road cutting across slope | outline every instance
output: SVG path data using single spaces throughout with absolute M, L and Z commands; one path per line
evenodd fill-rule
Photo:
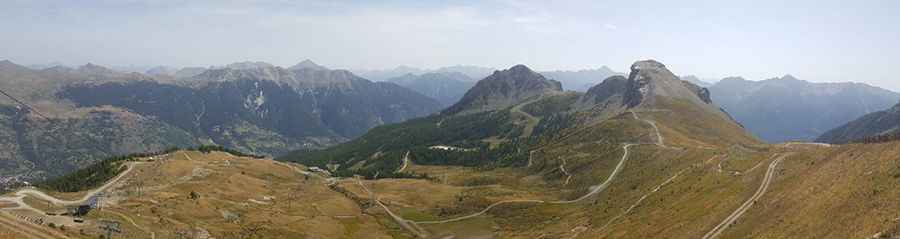
M 589 192 L 582 196 L 572 200 L 550 201 L 527 199 L 506 200 L 493 203 L 481 211 L 471 214 L 450 219 L 431 221 L 415 221 L 407 220 L 395 215 L 391 215 L 395 220 L 407 222 L 411 222 L 415 224 L 440 224 L 460 221 L 477 217 L 485 214 L 494 208 L 505 204 L 520 203 L 549 204 L 571 204 L 580 202 L 589 198 L 605 190 L 622 170 L 629 157 L 631 147 L 644 144 L 638 144 L 630 143 L 622 146 L 623 150 L 623 155 L 607 179 L 601 183 L 591 187 Z M 657 142 L 651 144 L 666 148 L 664 144 L 664 140 L 655 122 L 641 119 L 635 112 L 631 112 L 635 119 L 641 121 L 648 123 L 653 128 L 656 135 Z M 378 203 L 390 212 L 385 205 Z M 367 192 L 372 193 L 367 188 Z M 564 171 L 563 167 L 560 171 Z
M 721 234 L 726 229 L 745 213 L 763 196 L 774 178 L 775 171 L 780 162 L 791 154 L 783 154 L 770 164 L 761 184 L 757 191 L 743 204 L 730 215 L 727 217 L 719 224 L 706 234 L 704 235 L 703 239 L 710 239 L 715 238 Z

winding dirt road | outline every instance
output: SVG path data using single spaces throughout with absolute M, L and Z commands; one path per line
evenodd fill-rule
M 414 223 L 427 224 L 439 224 L 460 221 L 480 216 L 488 212 L 492 209 L 503 204 L 516 203 L 532 203 L 541 204 L 545 203 L 550 204 L 568 204 L 577 203 L 589 198 L 605 190 L 622 170 L 630 154 L 630 148 L 642 144 L 630 144 L 632 143 L 623 145 L 623 155 L 614 169 L 606 179 L 605 181 L 600 184 L 591 187 L 591 191 L 574 200 L 552 201 L 535 200 L 527 199 L 508 200 L 497 202 L 478 212 L 468 215 L 455 218 L 437 221 L 420 221 Z M 632 110 L 631 113 L 635 119 L 645 122 L 652 126 L 656 135 L 657 142 L 654 145 L 665 147 L 663 138 L 655 122 L 642 119 Z
M 641 119 L 635 111 L 630 111 L 630 112 L 636 120 L 642 121 L 649 124 L 654 130 L 657 137 L 657 140 L 656 145 L 665 148 L 664 139 L 658 127 L 655 122 L 649 120 Z
M 787 154 L 783 154 L 776 159 L 770 164 L 761 184 L 757 191 L 743 204 L 719 224 L 706 234 L 704 235 L 703 239 L 710 239 L 715 238 L 721 234 L 726 229 L 745 213 L 755 204 L 757 200 L 763 196 L 774 178 L 775 171 L 779 163 L 792 154 Z
M 568 204 L 577 203 L 587 199 L 605 190 L 622 170 L 630 154 L 630 148 L 641 144 L 630 143 L 622 146 L 623 150 L 623 155 L 607 179 L 600 184 L 591 187 L 590 191 L 584 195 L 576 199 L 571 200 L 553 201 L 549 201 L 529 199 L 520 199 L 500 201 L 492 204 L 480 211 L 472 214 L 444 220 L 434 221 L 415 221 L 407 220 L 394 214 L 389 209 L 389 208 L 376 199 L 376 203 L 387 211 L 389 215 L 403 227 L 420 236 L 422 232 L 415 230 L 410 224 L 414 225 L 419 224 L 439 224 L 462 221 L 480 216 L 485 214 L 494 208 L 504 204 L 519 203 L 550 204 Z M 653 121 L 641 119 L 636 112 L 630 111 L 636 120 L 642 121 L 648 123 L 653 128 L 656 135 L 657 142 L 652 144 L 662 147 L 666 147 L 664 144 L 664 139 L 661 134 L 659 129 Z M 358 183 L 374 198 L 375 194 L 372 192 L 358 178 Z M 668 182 L 675 179 L 673 176 Z M 562 166 L 561 171 L 566 171 Z
M 65 200 L 56 198 L 36 189 L 29 188 L 20 190 L 15 193 L 16 197 L 0 197 L 0 201 L 5 201 L 15 203 L 21 206 L 25 204 L 22 200 L 26 196 L 30 196 L 38 198 L 42 200 L 48 201 L 56 205 L 68 206 L 71 205 L 79 205 L 83 204 L 93 197 L 119 182 L 123 178 L 128 175 L 133 169 L 135 165 L 142 164 L 142 162 L 131 162 L 125 164 L 126 170 L 125 170 L 117 176 L 102 186 L 87 192 L 82 198 L 75 200 Z
M 659 191 L 665 186 L 671 183 L 682 174 L 690 168 L 686 168 L 681 170 L 646 194 L 641 197 L 626 210 L 622 213 L 612 218 L 598 230 L 602 231 L 612 224 L 617 220 L 627 215 L 643 202 L 647 198 L 653 194 Z
M 126 169 L 114 178 L 103 185 L 86 193 L 82 198 L 75 200 L 64 200 L 49 195 L 41 191 L 32 188 L 22 189 L 14 193 L 15 197 L 0 197 L 0 201 L 9 202 L 17 205 L 17 207 L 9 208 L 2 210 L 12 210 L 21 209 L 33 211 L 39 214 L 47 213 L 31 206 L 24 202 L 25 196 L 31 196 L 51 203 L 57 205 L 65 206 L 78 205 L 82 205 L 96 195 L 105 191 L 122 180 L 125 177 L 131 173 L 135 166 L 143 162 L 130 162 L 123 165 Z M 0 226 L 18 225 L 18 232 L 25 235 L 30 238 L 68 238 L 64 235 L 55 233 L 46 234 L 48 233 L 39 230 L 29 229 L 29 222 L 24 222 L 4 216 L 5 212 L 0 212 Z
M 550 204 L 567 204 L 578 203 L 599 193 L 605 190 L 622 169 L 629 156 L 629 148 L 638 144 L 626 144 L 623 148 L 625 152 L 616 167 L 607 179 L 603 183 L 591 187 L 591 191 L 584 195 L 574 200 L 552 201 L 537 200 L 531 199 L 520 199 L 499 201 L 490 205 L 481 211 L 469 215 L 438 221 L 415 221 L 415 223 L 422 224 L 440 224 L 460 221 L 480 216 L 485 214 L 495 207 L 505 204 L 519 203 Z
M 528 121 L 525 126 L 520 137 L 523 138 L 527 138 L 531 136 L 535 127 L 540 122 L 540 118 L 534 116 L 529 113 L 522 110 L 523 107 L 538 101 L 544 98 L 544 95 L 540 95 L 538 98 L 527 101 L 515 106 L 515 107 L 511 108 L 510 112 L 518 113 L 524 116 Z
M 414 222 L 403 218 L 391 211 L 390 208 L 383 204 L 377 197 L 374 192 L 369 189 L 362 181 L 359 176 L 356 180 L 359 186 L 364 189 L 372 200 L 379 206 L 385 210 L 387 214 L 399 224 L 403 228 L 413 233 L 417 236 L 421 238 L 426 238 L 428 234 L 423 229 L 418 227 Z

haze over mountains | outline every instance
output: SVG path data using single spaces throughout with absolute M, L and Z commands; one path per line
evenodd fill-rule
M 219 67 L 151 68 L 144 74 L 120 72 L 92 64 L 71 68 L 56 64 L 36 71 L 4 60 L 0 66 L 1 86 L 15 96 L 33 104 L 42 113 L 67 119 L 69 125 L 63 129 L 49 129 L 47 124 L 35 123 L 39 118 L 23 109 L 7 108 L 5 125 L 11 133 L 5 135 L 10 165 L 3 173 L 8 176 L 27 172 L 35 178 L 70 171 L 99 156 L 160 149 L 173 146 L 213 143 L 260 154 L 279 155 L 293 150 L 326 147 L 358 137 L 371 128 L 382 124 L 399 122 L 433 113 L 457 103 L 480 79 L 472 77 L 497 72 L 486 67 L 458 66 L 427 70 L 400 67 L 389 71 L 370 71 L 365 73 L 378 77 L 402 73 L 406 74 L 379 82 L 370 82 L 347 71 L 331 70 L 307 59 L 285 69 L 265 62 L 239 62 Z M 862 84 L 826 83 L 809 83 L 789 76 L 756 82 L 731 77 L 712 84 L 689 75 L 680 78 L 700 86 L 708 85 L 711 98 L 753 134 L 769 142 L 815 139 L 827 131 L 869 113 L 888 108 L 900 100 L 900 94 Z M 589 88 L 618 73 L 606 67 L 592 70 L 541 72 L 549 80 L 558 80 L 562 90 L 582 91 L 605 100 L 611 92 L 597 92 L 607 88 Z M 93 151 L 88 154 L 65 153 L 73 150 L 39 150 L 45 145 L 58 141 L 47 136 L 49 132 L 66 135 L 78 134 L 93 135 L 70 147 L 99 147 L 108 152 Z M 499 101 L 515 102 L 520 99 L 509 95 L 512 89 L 499 88 L 478 98 L 467 97 L 471 104 Z M 116 129 L 102 135 L 88 134 L 102 126 Z M 623 81 L 613 79 L 603 83 L 625 88 Z M 579 99 L 578 107 L 590 106 L 593 99 Z M 146 134 L 143 140 L 117 140 Z M 38 162 L 44 158 L 53 158 L 59 162 Z M 846 139 L 822 139 L 829 142 L 842 142 Z M 13 102 L 3 98 L 4 105 L 13 106 Z M 33 141 L 25 143 L 29 136 Z M 28 164 L 44 166 L 22 166 Z
M 249 227 L 260 237 L 343 235 L 347 237 L 412 238 L 532 238 L 548 235 L 563 238 L 649 237 L 704 238 L 756 235 L 763 237 L 795 237 L 799 235 L 842 238 L 893 233 L 900 227 L 890 220 L 900 209 L 893 206 L 898 191 L 896 143 L 836 146 L 817 144 L 765 144 L 717 104 L 715 93 L 676 75 L 660 61 L 635 61 L 627 75 L 612 75 L 583 91 L 565 91 L 562 83 L 520 64 L 495 72 L 478 81 L 450 106 L 391 82 L 412 86 L 437 86 L 449 82 L 469 82 L 462 73 L 411 74 L 385 82 L 372 82 L 343 70 L 331 70 L 307 60 L 287 69 L 262 62 L 242 62 L 208 69 L 191 77 L 179 78 L 170 68 L 160 79 L 138 74 L 121 74 L 96 66 L 84 66 L 79 75 L 94 76 L 71 83 L 55 83 L 49 99 L 38 93 L 31 99 L 59 109 L 53 119 L 81 110 L 100 116 L 67 118 L 79 123 L 67 130 L 20 129 L 23 123 L 59 127 L 65 123 L 40 121 L 31 111 L 6 103 L 3 121 L 14 135 L 2 135 L 9 148 L 27 153 L 49 151 L 29 140 L 29 131 L 46 131 L 65 139 L 106 140 L 139 145 L 156 142 L 185 145 L 214 143 L 252 153 L 286 154 L 273 160 L 242 157 L 240 152 L 209 149 L 178 151 L 93 164 L 88 157 L 78 163 L 92 165 L 40 188 L 53 191 L 55 185 L 76 185 L 85 189 L 110 179 L 105 210 L 130 219 L 135 238 L 178 235 L 185 221 L 199 222 L 189 230 L 219 238 L 245 234 Z M 42 217 L 70 228 L 88 229 L 64 216 L 46 213 L 69 204 L 43 203 L 61 199 L 28 191 L 19 191 L 27 200 L 0 196 L 0 202 L 22 205 L 48 205 L 22 214 Z M 897 132 L 895 109 L 863 117 L 840 132 Z M 121 148 L 49 141 L 69 148 L 48 157 L 73 158 L 74 147 Z M 43 76 L 7 63 L 4 77 Z M 51 166 L 45 160 L 10 163 L 29 172 Z M 841 220 L 810 220 L 858 203 L 855 213 L 831 215 Z M 78 238 L 99 234 L 94 230 L 56 232 Z M 88 212 L 86 221 L 100 221 L 102 212 Z M 451 96 L 443 91 L 432 91 L 434 96 Z M 59 169 L 47 168 L 46 176 Z M 125 128 L 124 134 L 110 129 Z
M 527 146 L 534 142 L 532 138 L 548 137 L 565 132 L 591 129 L 593 123 L 615 117 L 637 108 L 666 111 L 655 107 L 675 107 L 679 110 L 687 110 L 697 120 L 691 124 L 707 123 L 710 131 L 729 135 L 729 139 L 721 138 L 722 142 L 738 141 L 748 143 L 755 142 L 752 136 L 744 133 L 742 128 L 710 101 L 708 92 L 697 86 L 681 80 L 656 61 L 643 61 L 634 64 L 630 77 L 612 76 L 585 93 L 564 92 L 559 81 L 551 80 L 523 65 L 516 65 L 507 70 L 497 71 L 479 82 L 463 96 L 461 100 L 438 114 L 398 124 L 376 128 L 360 138 L 330 149 L 310 152 L 298 151 L 281 159 L 319 166 L 338 165 L 336 170 L 346 176 L 354 173 L 372 176 L 376 174 L 389 175 L 400 163 L 404 150 L 410 149 L 417 155 L 429 151 L 431 146 L 442 145 L 464 148 L 477 148 L 478 153 L 452 155 L 421 160 L 459 163 L 470 166 L 495 164 L 510 165 L 522 165 Z M 488 157 L 482 162 L 472 161 L 485 155 L 502 155 L 505 159 Z M 710 135 L 692 137 L 723 137 Z M 385 145 L 386 139 L 392 139 Z
M 825 132 L 866 114 L 887 108 L 900 101 L 900 93 L 860 83 L 816 83 L 799 80 L 790 75 L 761 81 L 751 81 L 736 77 L 726 78 L 722 80 L 701 79 L 692 75 L 686 75 L 679 78 L 701 87 L 709 88 L 711 96 L 724 109 L 756 136 L 773 143 L 795 140 L 810 141 L 815 139 Z M 409 74 L 389 80 L 441 101 L 445 105 L 453 104 L 467 90 L 474 84 L 460 74 L 446 73 L 429 73 L 424 75 Z M 546 71 L 540 73 L 550 79 L 560 81 L 564 90 L 584 92 L 604 79 L 614 75 L 622 75 L 605 66 L 597 69 L 573 71 Z M 421 70 L 409 71 L 413 68 L 396 68 L 396 72 L 425 72 Z
M 726 78 L 709 87 L 713 99 L 753 133 L 766 141 L 775 143 L 793 140 L 811 141 L 827 131 L 867 114 L 889 108 L 900 101 L 900 94 L 887 90 L 859 83 L 814 83 L 801 80 L 789 75 L 762 81 L 750 81 L 739 78 Z
M 60 66 L 39 70 L 33 70 L 4 60 L 0 65 L 0 86 L 12 96 L 36 108 L 24 108 L 9 99 L 2 99 L 3 150 L 1 175 L 5 177 L 18 175 L 26 179 L 54 176 L 69 172 L 105 157 L 136 152 L 156 151 L 175 146 L 188 147 L 200 144 L 215 144 L 259 154 L 276 155 L 293 150 L 329 146 L 358 136 L 375 126 L 424 116 L 442 109 L 440 102 L 392 83 L 368 81 L 343 70 L 329 70 L 306 60 L 290 68 L 281 68 L 262 62 L 241 62 L 222 67 L 203 69 L 158 69 L 154 77 L 136 73 L 121 73 L 91 63 L 74 69 Z
M 467 90 L 474 86 L 476 81 L 464 74 L 456 72 L 436 72 L 434 73 L 425 73 L 420 75 L 416 75 L 411 73 L 401 76 L 388 79 L 386 81 L 394 83 L 410 89 L 435 99 L 445 106 L 451 105 L 457 102 Z
M 826 132 L 815 140 L 819 142 L 838 144 L 854 142 L 860 142 L 868 138 L 882 136 L 887 137 L 887 139 L 896 139 L 900 138 L 900 102 L 898 104 L 889 109 L 868 114 L 848 123 Z

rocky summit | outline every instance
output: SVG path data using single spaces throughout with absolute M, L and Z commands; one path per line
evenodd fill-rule
M 562 91 L 562 87 L 560 82 L 548 79 L 527 67 L 523 65 L 516 65 L 509 69 L 500 71 L 496 71 L 491 75 L 480 81 L 461 98 L 459 102 L 443 111 L 444 114 L 471 113 L 494 110 L 504 108 L 512 105 L 522 100 L 541 95 L 542 94 Z

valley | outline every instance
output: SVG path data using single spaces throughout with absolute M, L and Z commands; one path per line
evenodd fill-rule
M 444 238 L 451 236 L 466 238 L 518 238 L 549 237 L 572 238 L 641 237 L 661 232 L 676 237 L 730 238 L 745 232 L 762 233 L 774 237 L 805 237 L 797 233 L 822 226 L 814 224 L 777 226 L 778 231 L 757 227 L 778 220 L 797 221 L 797 214 L 769 212 L 778 208 L 792 208 L 804 204 L 796 195 L 806 188 L 789 186 L 811 183 L 800 174 L 825 173 L 819 167 L 846 167 L 849 161 L 837 159 L 855 152 L 876 152 L 896 148 L 897 144 L 832 146 L 794 143 L 757 148 L 689 149 L 676 140 L 670 146 L 655 140 L 665 138 L 666 124 L 659 124 L 661 135 L 643 118 L 634 118 L 630 112 L 628 118 L 643 124 L 645 145 L 625 144 L 608 156 L 611 169 L 579 194 L 572 194 L 560 178 L 553 180 L 531 177 L 511 169 L 479 170 L 463 167 L 408 164 L 406 171 L 429 172 L 435 179 L 390 179 L 334 178 L 310 171 L 301 165 L 240 157 L 218 152 L 181 151 L 125 164 L 128 169 L 101 187 L 87 192 L 53 196 L 27 189 L 14 193 L 14 197 L 31 197 L 29 204 L 7 198 L 0 199 L 23 207 L 6 207 L 0 211 L 9 225 L 31 225 L 27 227 L 13 226 L 11 232 L 39 238 L 88 238 L 102 233 L 96 230 L 96 220 L 110 219 L 122 222 L 123 236 L 138 238 L 165 238 L 183 233 L 221 238 L 252 233 L 263 238 L 288 238 L 291 234 L 316 238 L 331 238 L 335 235 L 350 238 Z M 89 214 L 85 223 L 73 223 L 69 217 L 45 216 L 46 212 L 62 210 L 65 205 L 80 202 L 100 192 L 106 194 L 104 207 Z M 727 168 L 743 172 L 739 175 L 716 170 L 725 154 L 746 156 L 732 158 Z M 875 234 L 895 230 L 887 223 L 877 223 L 858 233 Z M 43 218 L 45 225 L 40 226 L 12 219 L 20 217 Z M 900 215 L 900 210 L 880 207 L 878 215 Z M 472 178 L 493 178 L 489 184 L 471 184 Z M 702 214 L 690 213 L 698 205 L 711 205 Z M 45 226 L 50 222 L 67 227 L 65 231 Z M 853 230 L 834 228 L 821 233 L 849 232 Z M 467 195 L 462 204 L 452 203 L 460 195 Z M 674 157 L 655 151 L 680 152 Z M 829 152 L 821 158 L 809 158 L 823 151 Z M 868 223 L 864 220 L 847 218 L 847 222 Z M 881 199 L 900 192 L 888 190 Z M 884 172 L 870 172 L 872 176 L 883 177 Z M 887 184 L 878 186 L 882 190 L 892 188 Z M 689 221 L 679 220 L 690 216 L 697 218 Z M 538 226 L 522 231 L 524 225 Z M 772 234 L 779 232 L 798 231 L 790 234 Z M 818 163 L 842 165 L 814 166 Z M 839 234 L 851 237 L 864 234 Z M 900 158 L 893 158 L 895 166 Z M 657 174 L 646 173 L 665 170 Z
M 376 128 L 360 138 L 329 149 L 292 153 L 285 157 L 257 159 L 214 150 L 180 150 L 132 158 L 110 165 L 119 171 L 99 186 L 79 192 L 60 193 L 37 188 L 24 188 L 1 197 L 3 224 L 12 234 L 38 238 L 92 238 L 103 233 L 98 225 L 110 220 L 118 221 L 124 236 L 135 238 L 165 238 L 189 236 L 195 238 L 436 238 L 649 238 L 663 235 L 668 238 L 734 238 L 744 236 L 774 238 L 868 237 L 874 235 L 894 235 L 900 227 L 900 209 L 889 202 L 900 193 L 895 187 L 900 161 L 897 143 L 835 145 L 799 142 L 766 144 L 746 133 L 741 126 L 717 108 L 694 86 L 678 79 L 657 61 L 635 62 L 628 78 L 614 77 L 583 94 L 558 91 L 559 86 L 522 66 L 495 73 L 456 105 L 436 115 Z M 811 215 L 803 210 L 825 213 L 853 208 L 854 214 L 840 213 L 841 221 L 828 220 L 830 214 Z M 91 205 L 90 211 L 78 223 L 72 216 L 73 206 Z M 515 94 L 503 93 L 504 89 L 520 87 Z
M 187 1 L 28 1 L 0 2 L 0 213 L 0 239 L 746 239 L 900 239 L 900 82 L 894 72 L 900 36 L 900 1 L 549 1 L 527 0 L 473 1 L 323 1 L 319 0 Z

